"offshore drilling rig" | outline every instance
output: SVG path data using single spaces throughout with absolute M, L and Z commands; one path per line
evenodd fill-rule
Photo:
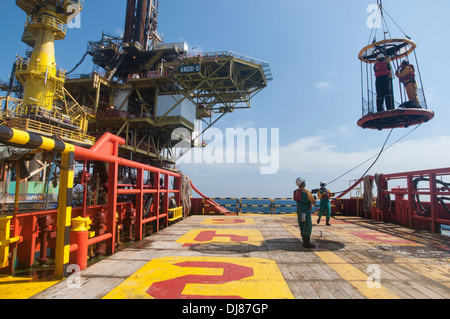
M 83 58 L 92 57 L 94 69 L 90 74 L 76 74 L 57 68 L 54 45 L 54 41 L 64 39 L 67 31 L 67 23 L 83 10 L 83 1 L 67 0 L 17 0 L 16 4 L 28 15 L 22 40 L 31 47 L 25 57 L 19 57 L 13 67 L 13 75 L 8 83 L 1 86 L 7 96 L 2 98 L 2 124 L 17 129 L 23 130 L 85 147 L 91 147 L 106 131 L 124 139 L 125 143 L 119 147 L 119 156 L 128 159 L 162 168 L 173 169 L 177 159 L 191 147 L 205 147 L 201 134 L 227 114 L 237 109 L 249 108 L 252 97 L 263 89 L 272 78 L 269 64 L 232 52 L 216 52 L 192 55 L 186 43 L 164 43 L 157 32 L 159 0 L 127 0 L 124 36 L 116 36 L 103 32 L 100 41 L 89 41 L 86 53 Z M 45 199 L 37 194 L 27 197 L 34 200 L 28 206 L 43 208 L 56 199 L 57 192 L 58 160 L 52 155 L 37 152 L 29 162 L 22 155 L 22 178 L 25 171 L 32 174 L 24 182 L 38 182 L 45 184 L 42 188 Z M 87 163 L 82 171 L 91 172 L 90 185 L 94 191 L 105 172 L 105 168 L 100 164 Z M 11 209 L 11 197 L 14 191 L 6 191 L 2 204 L 5 210 Z M 10 190 L 13 177 L 4 175 L 4 189 Z M 10 167 L 3 165 L 5 172 L 9 171 Z M 176 144 L 186 146 L 180 149 L 176 148 Z M 100 202 L 98 198 L 90 203 Z
M 124 36 L 114 36 L 103 31 L 100 41 L 90 41 L 81 62 L 70 73 L 58 68 L 54 43 L 65 38 L 69 23 L 85 8 L 83 0 L 16 0 L 16 5 L 27 14 L 22 41 L 29 46 L 25 56 L 17 58 L 9 82 L 0 81 L 0 89 L 6 93 L 0 99 L 0 273 L 13 274 L 16 267 L 30 269 L 36 262 L 46 266 L 53 257 L 56 277 L 67 277 L 69 263 L 85 268 L 87 257 L 114 253 L 115 247 L 125 240 L 139 240 L 149 233 L 191 214 L 190 180 L 175 168 L 176 160 L 190 147 L 204 147 L 200 135 L 225 115 L 237 109 L 249 108 L 252 97 L 263 89 L 272 78 L 268 64 L 233 52 L 217 52 L 192 55 L 185 43 L 163 43 L 157 31 L 159 0 L 127 0 Z M 71 74 L 88 55 L 93 59 L 94 69 L 90 74 Z M 217 202 L 207 202 L 216 210 Z M 177 148 L 181 141 L 185 148 Z

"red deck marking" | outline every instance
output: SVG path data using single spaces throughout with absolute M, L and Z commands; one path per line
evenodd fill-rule
M 203 232 L 199 233 L 195 239 L 195 241 L 200 242 L 206 242 L 211 241 L 216 237 L 229 237 L 231 242 L 242 242 L 247 241 L 249 240 L 248 236 L 243 236 L 231 234 L 219 234 L 218 235 L 216 231 L 201 231 Z
M 176 242 L 182 244 L 182 247 L 189 247 L 193 245 L 203 244 L 208 243 L 237 244 L 241 245 L 242 244 L 256 245 L 257 246 L 261 244 L 264 240 L 260 231 L 251 229 L 194 229 L 189 231 L 178 239 Z
M 209 268 L 223 269 L 223 275 L 219 276 L 197 275 L 188 275 L 164 281 L 153 283 L 146 292 L 151 296 L 157 299 L 243 299 L 241 296 L 214 296 L 192 295 L 183 295 L 182 292 L 187 284 L 222 284 L 241 280 L 253 276 L 254 272 L 252 268 L 225 262 L 205 262 L 185 261 L 173 265 L 180 267 Z
M 418 244 L 414 242 L 406 239 L 396 237 L 388 234 L 384 234 L 376 231 L 353 231 L 349 233 L 368 241 L 385 243 L 398 244 L 408 244 L 415 245 Z

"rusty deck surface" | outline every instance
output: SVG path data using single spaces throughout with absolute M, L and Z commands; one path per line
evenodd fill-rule
M 241 215 L 237 216 L 192 216 L 154 234 L 60 282 L 49 282 L 39 290 L 30 290 L 25 287 L 31 283 L 15 280 L 0 282 L 0 298 L 7 298 L 7 288 L 29 292 L 26 298 L 47 299 L 112 299 L 148 298 L 219 299 L 233 298 L 256 299 L 450 299 L 450 238 L 436 234 L 408 229 L 397 225 L 354 217 L 335 217 L 331 219 L 332 226 L 314 224 L 312 240 L 317 245 L 317 249 L 307 249 L 302 247 L 296 215 Z

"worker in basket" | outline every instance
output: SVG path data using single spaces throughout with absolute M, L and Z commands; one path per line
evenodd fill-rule
M 320 201 L 319 216 L 316 224 L 320 224 L 321 219 L 324 213 L 325 213 L 326 217 L 326 224 L 327 226 L 331 226 L 330 222 L 331 214 L 331 207 L 330 198 L 334 196 L 326 187 L 326 183 L 322 182 L 320 184 L 320 188 L 317 194 L 318 198 Z
M 377 106 L 377 112 L 381 112 L 384 110 L 383 103 L 385 102 L 387 111 L 394 109 L 394 101 L 392 79 L 393 75 L 392 68 L 390 62 L 386 59 L 385 54 L 379 53 L 377 57 L 377 61 L 375 64 L 374 68 L 376 80 Z
M 316 201 L 311 192 L 305 189 L 306 184 L 304 178 L 298 177 L 295 184 L 299 187 L 294 192 L 294 199 L 297 203 L 297 211 L 298 221 L 300 229 L 303 242 L 303 247 L 308 248 L 315 248 L 315 245 L 311 244 L 310 239 L 312 231 L 311 210 L 312 205 L 315 205 Z
M 396 76 L 398 77 L 400 82 L 404 85 L 411 107 L 419 107 L 420 105 L 417 92 L 417 83 L 415 79 L 415 69 L 413 65 L 409 63 L 409 60 L 405 59 L 402 63 L 399 68 L 396 72 Z

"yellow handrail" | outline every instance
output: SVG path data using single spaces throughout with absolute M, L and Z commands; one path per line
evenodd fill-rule
M 79 120 L 73 119 L 69 116 L 61 113 L 55 108 L 51 110 L 46 109 L 38 106 L 32 105 L 33 106 L 27 105 L 22 105 L 18 107 L 17 106 L 14 116 L 19 117 L 27 117 L 31 115 L 34 115 L 49 119 L 59 120 L 61 123 L 65 123 L 73 126 L 80 127 L 82 122 Z
M 95 137 L 84 134 L 79 131 L 75 131 L 62 128 L 40 122 L 29 119 L 14 118 L 12 122 L 12 127 L 18 129 L 27 131 L 34 132 L 44 135 L 51 136 L 57 136 L 64 140 L 70 141 L 81 142 L 85 144 L 93 145 L 96 141 Z
M 176 208 L 170 209 L 167 211 L 172 212 L 173 212 L 173 217 L 168 219 L 171 222 L 179 219 L 183 217 L 183 207 L 181 206 Z

